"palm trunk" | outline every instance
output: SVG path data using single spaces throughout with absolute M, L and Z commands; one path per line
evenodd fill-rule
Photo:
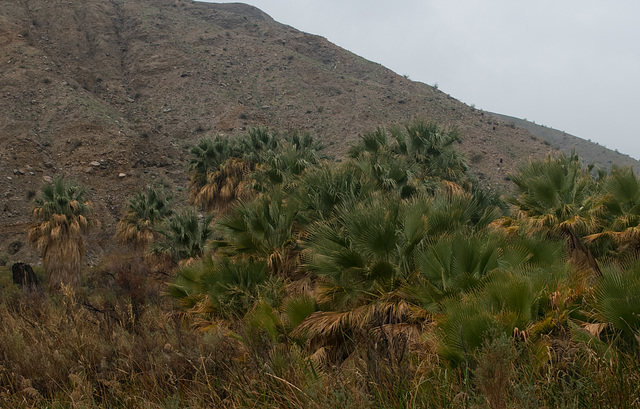
M 596 260 L 591 251 L 582 243 L 580 239 L 572 229 L 568 227 L 562 229 L 562 233 L 566 237 L 569 255 L 573 264 L 579 268 L 583 268 L 592 271 L 596 277 L 601 277 L 602 273 Z

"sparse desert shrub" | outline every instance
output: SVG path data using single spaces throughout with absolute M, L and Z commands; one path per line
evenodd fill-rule
M 470 161 L 471 163 L 476 164 L 482 161 L 484 155 L 480 153 L 475 153 L 471 156 Z
M 22 247 L 24 243 L 20 240 L 14 240 L 7 246 L 7 251 L 9 255 L 14 255 L 19 252 Z
M 516 357 L 516 351 L 513 343 L 513 339 L 503 334 L 493 334 L 483 345 L 476 355 L 477 366 L 474 372 L 474 381 L 480 391 L 484 396 L 490 408 L 495 409 L 507 408 L 509 394 L 509 387 L 512 380 L 513 364 Z

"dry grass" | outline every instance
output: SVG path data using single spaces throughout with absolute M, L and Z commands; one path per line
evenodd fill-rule
M 140 263 L 115 260 L 90 272 L 77 292 L 68 289 L 53 296 L 38 291 L 23 293 L 10 282 L 8 270 L 2 270 L 0 284 L 0 407 L 87 407 L 170 408 L 181 407 L 366 408 L 479 407 L 632 407 L 639 402 L 640 367 L 636 354 L 617 352 L 604 359 L 588 346 L 566 339 L 543 342 L 535 347 L 506 336 L 485 344 L 469 367 L 452 367 L 434 354 L 431 340 L 411 344 L 394 332 L 360 335 L 352 353 L 339 365 L 314 362 L 303 346 L 285 338 L 274 339 L 267 332 L 243 322 L 217 322 L 205 332 L 195 330 L 194 323 L 174 310 L 172 302 L 163 296 L 163 279 L 154 278 L 148 271 L 135 269 Z

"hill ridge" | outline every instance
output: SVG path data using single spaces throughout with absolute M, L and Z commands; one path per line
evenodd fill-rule
M 573 150 L 582 157 L 586 163 L 594 163 L 608 170 L 614 165 L 625 167 L 632 167 L 636 173 L 640 172 L 640 162 L 632 157 L 610 149 L 595 142 L 590 141 L 557 129 L 538 124 L 528 120 L 497 113 L 486 112 L 510 124 L 524 129 L 548 142 L 554 149 L 562 151 L 568 154 Z

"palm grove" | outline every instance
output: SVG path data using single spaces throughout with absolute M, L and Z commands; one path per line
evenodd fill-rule
M 383 381 L 394 380 L 388 392 L 379 387 L 376 393 L 408 393 L 418 386 L 380 375 L 394 372 L 403 361 L 415 373 L 424 362 L 437 358 L 438 366 L 457 372 L 462 380 L 500 378 L 481 362 L 479 354 L 498 341 L 506 344 L 535 369 L 553 364 L 551 351 L 564 341 L 579 346 L 604 364 L 637 356 L 640 325 L 640 182 L 631 169 L 614 169 L 608 173 L 582 164 L 578 155 L 551 154 L 544 160 L 524 163 L 511 178 L 515 185 L 514 194 L 503 199 L 481 187 L 467 167 L 464 157 L 454 149 L 458 134 L 432 123 L 417 121 L 405 126 L 382 128 L 363 134 L 341 162 L 325 158 L 317 141 L 305 134 L 280 134 L 257 128 L 242 136 L 205 138 L 190 150 L 190 207 L 177 210 L 164 190 L 150 186 L 131 198 L 117 227 L 116 239 L 144 256 L 147 264 L 172 275 L 166 293 L 176 301 L 176 307 L 201 330 L 223 327 L 234 337 L 259 349 L 265 366 L 274 365 L 279 350 L 297 350 L 314 371 L 334 370 L 359 359 Z M 34 205 L 33 216 L 39 221 L 29 235 L 41 250 L 49 289 L 79 283 L 84 234 L 94 223 L 82 188 L 58 179 L 44 186 Z M 503 407 L 510 393 L 485 393 L 491 407 Z

